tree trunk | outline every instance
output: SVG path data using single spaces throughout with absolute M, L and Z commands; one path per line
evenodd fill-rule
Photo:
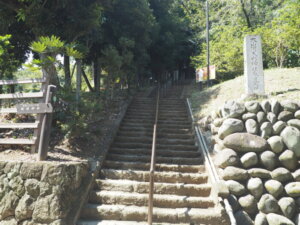
M 70 87 L 71 85 L 71 78 L 70 63 L 70 57 L 66 55 L 64 55 L 64 65 L 65 81 L 65 87 Z
M 77 60 L 76 78 L 76 99 L 77 107 L 79 102 L 80 102 L 81 88 L 81 60 Z
M 94 66 L 93 70 L 94 74 L 93 73 L 94 77 L 94 89 L 96 93 L 100 93 L 100 74 L 101 72 L 99 59 L 98 57 L 95 61 L 94 59 L 93 68 Z
M 246 10 L 244 0 L 240 0 L 241 5 L 243 13 L 245 17 L 247 24 L 248 28 L 252 29 L 252 27 L 251 23 L 250 18 Z
M 82 75 L 88 87 L 90 92 L 94 92 L 94 90 L 90 83 L 86 74 L 83 68 L 82 69 Z
M 48 77 L 46 78 L 49 80 L 49 84 L 53 84 L 54 85 L 58 88 L 60 87 L 59 79 L 57 73 L 56 68 L 54 64 L 55 63 L 50 63 L 52 64 L 47 64 L 44 68 L 46 73 Z M 48 57 L 47 56 L 46 54 L 42 54 L 40 55 L 42 60 L 46 58 L 44 57 Z M 53 54 L 52 57 L 54 58 Z

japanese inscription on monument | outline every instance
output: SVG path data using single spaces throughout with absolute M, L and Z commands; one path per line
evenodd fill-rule
M 257 35 L 249 35 L 245 37 L 244 44 L 244 67 L 246 83 L 246 94 L 249 95 L 255 94 L 260 95 L 265 95 L 264 78 L 263 70 L 262 51 L 261 38 Z

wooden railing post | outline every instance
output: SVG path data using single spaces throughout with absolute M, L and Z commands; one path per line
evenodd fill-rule
M 156 147 L 157 127 L 158 115 L 159 107 L 160 89 L 158 86 L 156 105 L 156 110 L 154 126 L 153 134 L 152 149 L 151 160 L 151 164 L 149 174 L 149 193 L 148 212 L 148 224 L 151 225 L 152 225 L 153 217 L 153 211 L 154 191 L 154 178 L 156 159 Z
M 49 142 L 50 133 L 52 120 L 52 113 L 49 114 L 45 113 L 43 117 L 41 129 L 39 144 L 38 153 L 38 161 L 44 160 L 47 158 Z M 57 87 L 53 85 L 49 85 L 47 89 L 46 100 L 45 98 L 45 103 L 51 103 L 52 95 L 51 88 L 55 88 Z

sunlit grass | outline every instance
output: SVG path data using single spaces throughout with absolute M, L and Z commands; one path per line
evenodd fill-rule
M 236 78 L 219 84 L 200 92 L 195 84 L 189 89 L 190 98 L 191 100 L 195 116 L 199 118 L 208 115 L 213 111 L 216 110 L 223 105 L 225 101 L 232 100 L 240 99 L 245 92 L 244 76 L 240 76 Z M 265 85 L 266 93 L 268 97 L 280 100 L 289 99 L 293 100 L 300 101 L 300 68 L 295 68 L 291 69 L 269 69 L 264 71 L 265 77 Z

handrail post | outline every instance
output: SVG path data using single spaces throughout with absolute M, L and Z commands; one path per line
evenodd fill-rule
M 151 225 L 152 225 L 153 217 L 153 211 L 154 191 L 154 178 L 156 159 L 156 146 L 157 128 L 158 114 L 159 108 L 160 88 L 158 87 L 157 93 L 156 108 L 155 119 L 153 133 L 152 149 L 151 158 L 151 164 L 149 174 L 149 193 L 148 212 L 148 224 Z

